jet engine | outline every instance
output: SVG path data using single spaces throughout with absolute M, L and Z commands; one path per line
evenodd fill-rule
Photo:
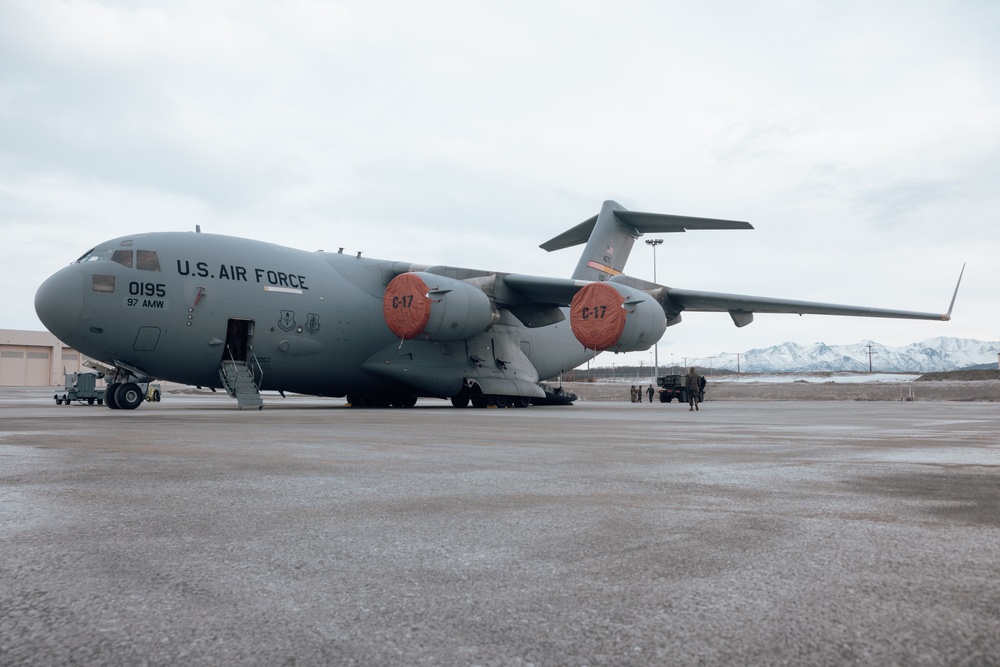
M 485 293 L 476 286 L 460 280 L 422 272 L 411 272 L 398 275 L 388 284 L 383 297 L 383 317 L 390 330 L 400 338 L 411 339 L 423 336 L 432 341 L 448 341 L 463 340 L 478 335 L 500 320 L 499 314 Z
M 575 336 L 586 348 L 598 351 L 612 350 L 626 352 L 646 350 L 659 340 L 666 328 L 666 320 L 663 310 L 656 300 L 645 292 L 615 283 L 596 282 L 587 285 L 576 293 L 570 306 L 570 325 Z

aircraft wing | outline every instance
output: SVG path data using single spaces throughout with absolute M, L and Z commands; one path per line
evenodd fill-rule
M 682 310 L 708 312 L 729 312 L 738 326 L 743 326 L 751 321 L 753 313 L 813 314 L 905 319 L 939 320 L 946 321 L 950 319 L 951 307 L 947 313 L 937 313 L 901 310 L 774 298 L 752 296 L 670 288 L 664 288 L 660 300 L 669 314 L 671 310 L 678 313 Z
M 965 267 L 963 266 L 947 312 L 943 313 L 902 310 L 725 293 L 666 287 L 624 276 L 617 276 L 611 280 L 642 289 L 657 299 L 670 323 L 677 323 L 681 311 L 710 312 L 728 312 L 737 326 L 742 327 L 752 322 L 754 313 L 795 314 L 806 314 L 949 321 Z M 505 286 L 515 291 L 521 301 L 558 306 L 569 305 L 577 291 L 589 281 L 508 274 L 502 278 Z
M 590 281 L 571 279 L 554 278 L 516 274 L 503 274 L 503 282 L 506 287 L 514 290 L 519 297 L 535 303 L 548 304 L 559 306 L 569 306 L 577 291 L 587 285 Z

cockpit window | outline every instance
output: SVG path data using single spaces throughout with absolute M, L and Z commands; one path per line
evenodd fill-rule
M 141 250 L 136 250 L 136 268 L 140 270 L 158 272 L 160 271 L 157 253 L 155 251 Z
M 124 266 L 130 269 L 133 265 L 133 255 L 131 250 L 115 250 L 111 256 L 111 260 Z
M 92 288 L 94 292 L 111 293 L 115 292 L 116 282 L 115 276 L 111 275 L 93 274 L 92 279 Z
M 149 250 L 139 250 L 133 251 L 129 249 L 115 249 L 106 248 L 102 249 L 91 249 L 78 259 L 76 263 L 84 263 L 105 260 L 111 260 L 127 268 L 136 268 L 144 271 L 157 272 L 161 271 L 157 253 Z
M 109 259 L 112 251 L 109 249 L 103 249 L 99 250 L 95 249 L 91 249 L 77 260 L 78 263 L 90 262 Z

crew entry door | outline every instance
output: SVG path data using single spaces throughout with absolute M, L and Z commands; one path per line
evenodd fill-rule
M 228 320 L 224 360 L 236 362 L 247 363 L 251 348 L 254 331 L 254 321 L 246 319 L 233 319 Z
M 224 354 L 219 373 L 222 385 L 230 396 L 236 398 L 241 409 L 248 407 L 263 408 L 263 403 L 260 394 L 260 389 L 263 372 L 253 353 L 252 345 L 254 332 L 254 320 L 232 318 L 228 320 Z

